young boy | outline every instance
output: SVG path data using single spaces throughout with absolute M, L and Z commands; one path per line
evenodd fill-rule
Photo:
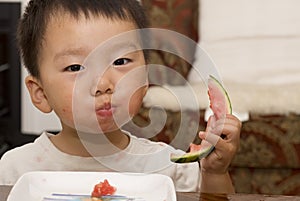
M 136 0 L 31 0 L 24 14 L 19 27 L 18 38 L 24 63 L 30 74 L 25 81 L 33 103 L 40 111 L 47 113 L 54 111 L 60 119 L 62 127 L 61 132 L 55 135 L 45 132 L 34 142 L 7 152 L 0 161 L 0 184 L 13 185 L 21 175 L 27 172 L 39 170 L 62 171 L 116 171 L 158 173 L 170 176 L 173 180 L 177 191 L 197 191 L 201 185 L 201 192 L 228 193 L 233 193 L 234 191 L 227 169 L 238 147 L 239 135 L 241 125 L 239 120 L 231 115 L 227 115 L 224 125 L 223 132 L 225 139 L 219 139 L 214 152 L 201 161 L 201 169 L 198 163 L 177 164 L 170 162 L 170 153 L 183 153 L 163 143 L 158 143 L 135 137 L 119 128 L 138 112 L 147 89 L 146 52 L 141 49 L 141 35 L 135 34 L 138 29 L 146 28 L 148 23 L 140 5 Z M 206 133 L 202 132 L 200 136 L 204 140 Z

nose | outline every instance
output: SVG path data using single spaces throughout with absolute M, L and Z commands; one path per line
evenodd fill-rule
M 111 78 L 110 80 L 109 72 L 105 72 L 101 77 L 96 80 L 95 81 L 94 89 L 92 90 L 92 94 L 95 96 L 97 96 L 105 94 L 113 94 L 114 92 L 114 86 L 112 80 Z

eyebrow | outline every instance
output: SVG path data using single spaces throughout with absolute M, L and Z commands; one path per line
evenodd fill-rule
M 141 50 L 141 48 L 138 42 L 136 41 L 120 41 L 122 42 L 113 43 L 108 45 L 108 47 L 112 50 L 128 50 L 132 51 L 133 50 L 138 51 L 136 50 Z
M 84 55 L 87 54 L 87 50 L 84 48 L 80 47 L 77 47 L 73 48 L 68 48 L 64 49 L 56 54 L 55 53 L 54 60 L 56 60 L 61 57 L 68 56 Z
M 115 51 L 120 50 L 122 53 L 125 49 L 127 54 L 128 53 L 135 51 L 141 50 L 140 43 L 137 41 L 132 41 L 128 40 L 130 41 L 124 41 L 118 42 L 111 44 L 105 44 L 105 46 L 108 45 L 109 51 Z M 54 60 L 54 61 L 58 60 L 60 57 L 69 56 L 74 56 L 83 55 L 88 56 L 89 54 L 95 52 L 92 50 L 93 51 L 89 51 L 85 48 L 81 47 L 71 47 L 73 48 L 68 48 L 64 49 L 56 54 L 55 53 Z M 101 44 L 94 49 L 95 50 L 97 51 L 97 48 L 101 46 Z

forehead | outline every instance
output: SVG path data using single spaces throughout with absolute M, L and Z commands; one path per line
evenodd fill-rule
M 54 57 L 58 54 L 67 54 L 71 52 L 72 53 L 76 54 L 76 52 L 72 52 L 73 50 L 78 51 L 79 54 L 83 55 L 83 53 L 87 55 L 90 52 L 95 49 L 98 45 L 108 41 L 113 44 L 120 43 L 125 44 L 124 41 L 130 44 L 137 43 L 138 38 L 136 32 L 135 32 L 136 28 L 135 24 L 131 21 L 125 20 L 109 19 L 103 16 L 89 16 L 88 18 L 82 14 L 76 18 L 68 13 L 59 12 L 50 17 L 46 28 L 43 40 L 41 51 L 42 56 L 41 59 L 45 59 L 45 53 L 49 56 Z M 124 33 L 132 32 L 133 30 L 134 34 L 125 34 L 127 36 L 119 37 L 119 36 L 124 34 Z M 117 36 L 117 41 L 112 39 Z M 65 50 L 70 51 L 66 53 Z
M 116 16 L 108 17 L 104 15 L 100 14 L 95 14 L 89 13 L 88 15 L 82 12 L 78 13 L 75 17 L 72 13 L 57 10 L 55 13 L 50 14 L 46 24 L 45 23 L 45 27 L 44 40 L 47 35 L 52 34 L 53 29 L 58 29 L 67 28 L 67 30 L 74 29 L 72 33 L 65 33 L 71 35 L 76 34 L 80 32 L 85 32 L 85 29 L 89 26 L 94 26 L 95 34 L 103 33 L 103 34 L 107 33 L 111 36 L 115 33 L 122 32 L 130 30 L 138 29 L 136 22 L 130 19 L 121 19 Z

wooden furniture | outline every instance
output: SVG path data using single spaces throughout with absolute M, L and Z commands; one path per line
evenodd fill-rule
M 225 195 L 205 194 L 204 194 L 200 196 L 199 193 L 177 193 L 177 201 L 226 201 L 224 200 L 233 201 L 266 201 L 270 200 L 275 201 L 300 201 L 300 196 L 287 196 L 279 195 L 275 196 L 274 194 L 273 196 L 254 194 L 245 194 Z M 0 186 L 0 200 L 2 201 L 7 200 L 7 198 L 12 187 L 10 186 Z

